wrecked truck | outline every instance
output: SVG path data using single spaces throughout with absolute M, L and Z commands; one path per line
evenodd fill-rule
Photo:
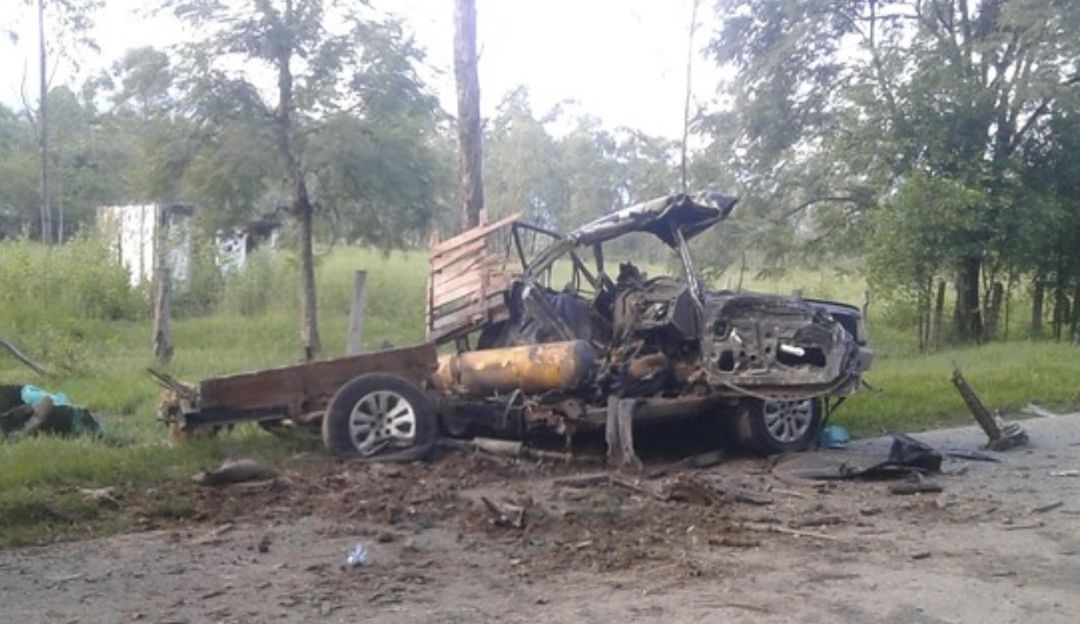
M 633 446 L 637 425 L 696 417 L 715 422 L 743 445 L 765 454 L 801 450 L 816 440 L 825 419 L 847 396 L 857 391 L 872 358 L 859 309 L 842 303 L 741 291 L 709 289 L 700 279 L 688 242 L 728 218 L 738 199 L 716 192 L 664 196 L 614 212 L 564 234 L 510 216 L 442 241 L 430 241 L 425 344 L 206 380 L 193 386 L 156 374 L 168 391 L 160 415 L 177 431 L 187 431 L 253 419 L 271 430 L 292 425 L 319 425 L 327 448 L 339 456 L 381 459 L 416 459 L 428 453 L 439 435 L 465 437 L 478 433 L 526 440 L 540 432 L 561 434 L 569 443 L 578 431 L 603 430 L 611 463 L 622 466 L 640 465 Z M 651 276 L 631 262 L 605 265 L 605 252 L 631 234 L 654 237 L 678 256 L 681 274 Z

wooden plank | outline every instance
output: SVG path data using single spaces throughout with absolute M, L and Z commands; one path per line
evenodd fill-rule
M 431 255 L 442 253 L 480 238 L 486 237 L 488 234 L 508 225 L 520 217 L 520 213 L 515 213 L 511 215 L 491 224 L 470 229 L 458 235 L 445 240 L 432 246 L 429 250 Z
M 437 343 L 443 343 L 476 330 L 481 323 L 492 322 L 499 322 L 509 318 L 509 310 L 503 306 L 502 307 L 489 310 L 464 323 L 459 323 L 455 326 L 446 326 L 440 325 L 429 332 L 428 339 Z
M 446 283 L 456 278 L 459 278 L 472 273 L 480 272 L 484 267 L 485 256 L 481 254 L 475 254 L 470 259 L 462 261 L 441 271 L 432 273 L 436 286 Z
M 498 254 L 474 254 L 471 258 L 460 262 L 441 271 L 433 273 L 437 284 L 441 283 L 468 273 L 490 268 L 502 269 L 506 263 L 506 258 Z
M 464 284 L 451 290 L 436 293 L 434 309 L 438 310 L 442 306 L 463 298 L 471 298 L 475 299 L 484 298 L 490 294 L 500 294 L 507 288 L 509 281 L 505 275 L 494 274 L 482 277 L 486 278 L 478 285 Z
M 501 258 L 482 258 L 477 261 L 469 270 L 444 276 L 438 275 L 434 276 L 434 286 L 436 293 L 470 282 L 474 276 L 478 275 L 497 274 L 504 274 Z
M 425 325 L 429 330 L 439 320 L 464 308 L 474 306 L 478 309 L 491 309 L 505 306 L 504 292 L 492 292 L 482 299 L 474 299 L 460 298 L 452 302 L 445 303 L 434 310 L 434 314 L 429 310 L 425 317 Z
M 505 302 L 502 292 L 494 292 L 483 297 L 465 298 L 463 297 L 439 306 L 435 311 L 434 318 L 438 319 L 453 313 L 468 306 L 474 306 L 483 302 L 485 305 L 492 306 L 504 304 Z
M 484 250 L 486 244 L 486 240 L 477 240 L 460 248 L 448 251 L 441 254 L 429 254 L 429 268 L 432 273 L 440 271 L 453 264 L 465 258 L 468 258 Z
M 203 409 L 216 408 L 249 409 L 277 406 L 285 406 L 294 409 L 329 398 L 344 384 L 359 375 L 372 372 L 382 372 L 396 374 L 419 383 L 437 367 L 435 345 L 429 342 L 418 345 L 335 359 L 269 369 L 203 380 L 199 385 L 199 407 Z
M 468 325 L 484 319 L 488 314 L 499 310 L 500 308 L 505 309 L 505 305 L 500 302 L 493 302 L 489 299 L 477 303 L 453 313 L 445 315 L 436 319 L 433 324 L 433 330 L 445 330 L 449 327 L 457 325 Z
M 484 275 L 479 272 L 474 272 L 454 279 L 445 284 L 436 284 L 434 291 L 434 307 L 436 308 L 443 303 L 450 301 L 454 292 L 458 297 L 479 289 L 484 280 Z
M 434 287 L 435 300 L 445 299 L 446 294 L 452 291 L 458 290 L 471 284 L 477 288 L 486 283 L 491 283 L 492 279 L 498 277 L 503 278 L 504 282 L 510 278 L 510 274 L 500 269 L 500 267 L 490 266 L 486 266 L 475 270 L 470 273 L 464 274 L 443 282 L 437 282 Z M 477 285 L 478 280 L 480 284 Z
M 478 254 L 467 262 L 461 262 L 442 271 L 435 274 L 436 282 L 443 281 L 468 272 L 483 269 L 495 269 L 501 272 L 506 270 L 507 258 L 501 254 Z

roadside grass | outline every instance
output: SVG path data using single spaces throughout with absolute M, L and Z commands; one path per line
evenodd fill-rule
M 951 382 L 953 363 L 958 364 L 967 380 L 990 410 L 1001 410 L 1010 418 L 1024 418 L 1020 410 L 1030 401 L 1053 410 L 1067 411 L 1080 407 L 1080 348 L 1071 345 L 1017 340 L 972 347 L 946 350 L 939 353 L 881 358 L 866 375 L 866 380 L 875 390 L 865 389 L 850 399 L 836 412 L 835 421 L 864 436 L 899 430 L 916 431 L 949 424 L 972 424 L 972 419 Z
M 13 340 L 55 370 L 49 379 L 39 379 L 5 354 L 0 352 L 0 383 L 32 383 L 65 393 L 97 414 L 106 432 L 102 439 L 35 438 L 0 444 L 0 547 L 87 536 L 135 528 L 135 514 L 92 504 L 78 489 L 111 486 L 137 494 L 140 515 L 167 521 L 195 513 L 191 501 L 174 495 L 195 471 L 213 467 L 226 458 L 248 457 L 274 463 L 298 452 L 319 450 L 313 440 L 283 440 L 250 425 L 213 438 L 173 446 L 155 415 L 159 390 L 144 370 L 151 365 L 149 321 L 143 307 L 133 311 L 127 296 L 115 288 L 115 277 L 81 268 L 87 280 L 106 280 L 111 305 L 95 314 L 83 314 L 78 307 L 89 299 L 85 284 L 67 279 L 51 290 L 32 271 L 34 254 L 42 252 L 27 245 L 0 245 L 0 289 L 0 335 Z M 836 420 L 860 436 L 970 421 L 965 408 L 949 381 L 953 359 L 960 364 L 971 383 L 990 407 L 1016 409 L 1033 400 L 1057 410 L 1080 406 L 1080 349 L 1072 346 L 1019 340 L 928 354 L 916 353 L 911 332 L 898 324 L 896 313 L 871 305 L 871 336 L 877 359 L 867 381 L 881 392 L 862 391 L 837 412 Z M 232 279 L 212 314 L 178 319 L 173 327 L 175 355 L 168 372 L 191 382 L 209 376 L 299 361 L 295 267 L 285 253 L 261 259 L 261 268 Z M 384 252 L 340 246 L 319 258 L 317 270 L 321 331 L 325 357 L 343 355 L 353 273 L 358 267 L 368 270 L 364 336 L 367 349 L 422 340 L 427 256 L 422 252 Z M 801 287 L 805 295 L 860 303 L 864 286 L 861 280 L 823 269 L 791 272 L 782 279 L 758 280 L 747 274 L 743 287 L 784 294 Z M 53 252 L 48 276 L 63 274 L 64 262 L 87 263 L 89 251 Z M 25 275 L 12 268 L 19 265 L 32 273 Z

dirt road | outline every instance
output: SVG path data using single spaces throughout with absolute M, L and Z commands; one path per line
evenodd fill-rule
M 1080 469 L 1080 415 L 1024 421 L 1033 443 L 1005 454 L 1003 463 L 949 460 L 935 481 L 945 488 L 941 494 L 890 496 L 887 482 L 837 482 L 824 486 L 779 481 L 763 460 L 740 459 L 692 473 L 693 478 L 754 495 L 741 499 L 656 501 L 654 483 L 567 487 L 565 471 L 488 465 L 451 457 L 435 463 L 396 467 L 331 465 L 316 476 L 292 476 L 264 486 L 236 486 L 199 495 L 204 522 L 98 540 L 0 552 L 0 620 L 7 622 L 489 622 L 1017 622 L 1070 623 L 1080 620 L 1080 477 L 1050 475 Z M 495 526 L 478 497 L 525 506 L 524 527 Z M 974 447 L 983 437 L 972 428 L 917 435 L 937 448 Z M 359 540 L 368 548 L 368 564 L 351 570 L 340 567 L 351 546 Z M 855 446 L 864 448 L 885 443 L 867 440 Z

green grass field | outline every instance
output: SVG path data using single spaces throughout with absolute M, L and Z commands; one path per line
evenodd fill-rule
M 276 461 L 294 452 L 318 448 L 310 441 L 285 441 L 248 426 L 226 435 L 178 446 L 168 443 L 163 426 L 154 419 L 159 390 L 144 370 L 150 364 L 150 332 L 141 294 L 125 293 L 113 274 L 94 255 L 91 243 L 81 243 L 89 249 L 54 250 L 48 257 L 26 243 L 0 243 L 0 335 L 12 339 L 58 372 L 42 380 L 0 351 L 0 383 L 32 383 L 63 392 L 95 411 L 107 432 L 102 440 L 42 438 L 0 443 L 0 544 L 16 544 L 120 530 L 130 526 L 131 517 L 88 502 L 76 488 L 115 485 L 154 492 L 159 484 L 184 482 L 194 471 L 215 465 L 225 458 L 244 456 Z M 1080 406 L 1080 350 L 1073 346 L 1017 340 L 924 355 L 915 352 L 910 334 L 897 328 L 880 306 L 871 307 L 870 327 L 877 359 L 867 378 L 876 391 L 865 391 L 847 401 L 835 419 L 857 434 L 867 435 L 889 430 L 917 430 L 941 424 L 966 423 L 970 419 L 948 379 L 954 361 L 962 366 L 970 382 L 992 408 L 1017 409 L 1032 400 L 1056 410 Z M 243 275 L 226 280 L 215 314 L 178 319 L 174 325 L 175 356 L 169 372 L 186 380 L 297 361 L 299 355 L 294 267 L 284 253 L 257 258 Z M 318 268 L 320 321 L 325 357 L 343 354 L 352 274 L 357 267 L 368 270 L 365 341 L 368 348 L 412 343 L 423 337 L 425 255 L 421 252 L 383 252 L 338 246 L 320 258 Z M 800 271 L 779 280 L 748 280 L 744 286 L 776 293 L 802 288 L 805 295 L 860 302 L 865 285 L 859 280 L 824 271 Z M 163 519 L 192 513 L 191 505 L 161 495 L 154 508 Z M 107 301 L 96 301 L 94 284 L 108 285 Z

